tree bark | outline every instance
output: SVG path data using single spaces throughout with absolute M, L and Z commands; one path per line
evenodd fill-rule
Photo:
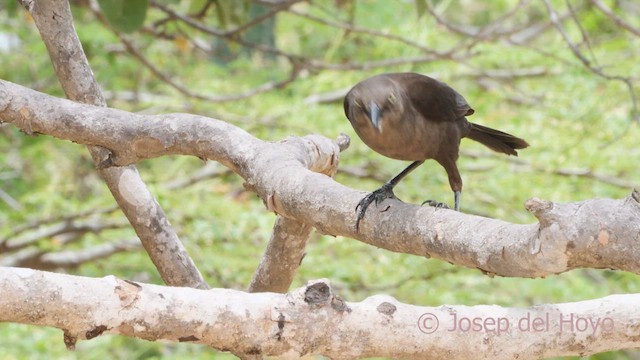
M 288 294 L 252 293 L 223 289 L 202 290 L 142 284 L 118 279 L 112 276 L 96 279 L 15 268 L 0 268 L 0 321 L 4 321 L 55 327 L 64 330 L 66 346 L 73 348 L 77 340 L 90 339 L 105 333 L 122 335 L 154 341 L 158 340 L 199 343 L 244 356 L 270 356 L 290 358 L 319 354 L 335 359 L 353 359 L 373 356 L 406 359 L 536 359 L 558 356 L 583 355 L 615 349 L 640 347 L 638 332 L 640 328 L 640 295 L 616 295 L 594 300 L 520 308 L 448 305 L 437 307 L 423 307 L 404 304 L 389 296 L 372 296 L 359 303 L 345 302 L 335 294 L 327 280 L 312 281 Z
M 140 115 L 117 110 L 80 104 L 42 94 L 8 82 L 0 80 L 0 121 L 12 123 L 24 131 L 46 134 L 62 139 L 109 149 L 110 154 L 102 163 L 111 166 L 127 166 L 140 160 L 171 154 L 191 155 L 218 161 L 245 179 L 245 186 L 259 195 L 270 210 L 281 216 L 313 226 L 322 233 L 350 237 L 387 250 L 443 259 L 452 263 L 480 269 L 486 273 L 514 277 L 541 277 L 582 267 L 619 269 L 640 274 L 640 250 L 637 245 L 640 237 L 640 193 L 635 191 L 623 200 L 596 199 L 564 204 L 558 204 L 530 198 L 525 207 L 541 221 L 533 224 L 516 224 L 448 210 L 406 204 L 395 199 L 386 201 L 368 211 L 359 232 L 355 231 L 355 207 L 365 193 L 342 186 L 324 173 L 331 173 L 339 159 L 340 151 L 338 143 L 320 136 L 290 137 L 278 143 L 260 141 L 243 130 L 219 120 L 188 114 Z M 126 192 L 125 197 L 134 204 L 141 200 L 138 193 Z M 125 188 L 129 179 L 126 169 L 118 180 L 121 188 Z
M 283 293 L 287 292 L 300 265 L 305 255 L 305 249 L 312 227 L 304 223 L 291 219 L 278 216 L 274 225 L 272 236 L 259 265 L 255 272 L 248 289 L 249 292 L 272 292 Z
M 123 167 L 99 168 L 98 171 L 138 236 L 164 281 L 170 285 L 209 288 L 186 251 L 159 204 L 150 192 L 141 178 L 135 166 L 129 165 Z M 31 14 L 48 51 L 57 76 L 67 97 L 78 102 L 106 107 L 106 101 L 92 72 L 74 28 L 68 0 L 39 0 L 29 4 L 27 9 Z M 107 149 L 87 143 L 92 157 L 97 165 L 108 153 Z M 26 129 L 25 132 L 31 133 L 33 129 Z M 61 122 L 55 126 L 65 126 Z

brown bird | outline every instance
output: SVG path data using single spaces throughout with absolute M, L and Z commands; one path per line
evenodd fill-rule
M 456 164 L 459 154 L 459 145 L 462 138 L 466 137 L 481 143 L 494 151 L 517 156 L 516 149 L 524 149 L 530 145 L 524 140 L 503 132 L 468 122 L 465 117 L 473 114 L 474 110 L 460 94 L 446 84 L 430 77 L 414 73 L 391 73 L 374 76 L 357 84 L 349 91 L 344 100 L 345 113 L 357 134 L 370 148 L 383 155 L 394 159 L 414 161 L 399 174 L 379 188 L 362 199 L 356 207 L 357 214 L 356 231 L 368 207 L 374 200 L 377 204 L 387 198 L 394 198 L 393 188 L 409 173 L 428 159 L 434 159 L 446 169 L 451 188 L 454 192 L 455 210 L 459 211 L 460 195 L 462 188 L 462 180 Z M 434 201 L 426 201 L 434 206 L 447 206 Z

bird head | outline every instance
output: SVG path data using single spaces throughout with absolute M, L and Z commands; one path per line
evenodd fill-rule
M 355 93 L 351 102 L 351 107 L 350 111 L 355 118 L 366 119 L 376 132 L 382 133 L 385 124 L 401 118 L 403 108 L 399 93 L 394 87 L 384 86 L 376 86 L 359 89 L 362 90 Z

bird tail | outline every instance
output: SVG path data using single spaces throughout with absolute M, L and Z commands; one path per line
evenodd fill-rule
M 522 149 L 527 147 L 530 145 L 524 140 L 507 133 L 476 124 L 471 123 L 471 129 L 467 137 L 480 143 L 497 152 L 518 156 L 516 149 Z

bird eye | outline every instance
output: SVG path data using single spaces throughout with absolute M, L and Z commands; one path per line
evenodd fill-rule
M 395 104 L 396 100 L 395 94 L 391 93 L 388 98 L 387 101 L 392 104 Z

